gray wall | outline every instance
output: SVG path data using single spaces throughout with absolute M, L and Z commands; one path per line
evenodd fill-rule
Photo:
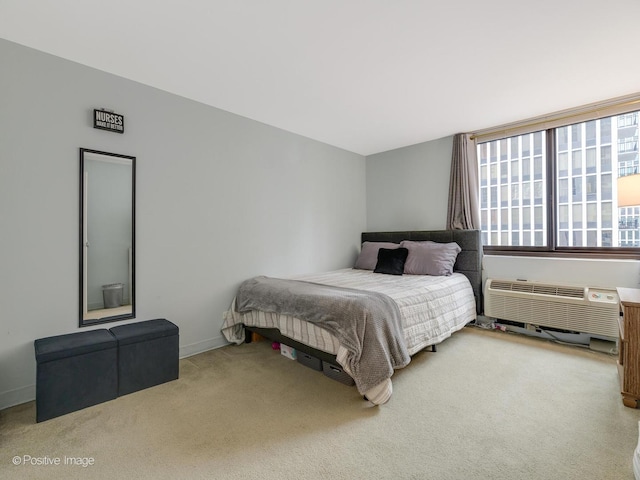
M 241 280 L 259 274 L 278 276 L 346 267 L 354 262 L 361 232 L 366 226 L 365 159 L 361 156 L 15 44 L 0 39 L 2 70 L 0 77 L 0 237 L 0 408 L 35 398 L 35 365 L 33 345 L 34 339 L 78 331 L 79 205 L 79 147 L 137 156 L 137 229 L 136 234 L 137 320 L 165 317 L 180 326 L 180 354 L 184 356 L 225 344 L 220 332 L 223 311 L 227 309 Z M 103 106 L 125 115 L 125 131 L 123 135 L 92 129 L 92 110 Z
M 367 228 L 371 231 L 415 230 L 424 230 L 444 228 L 446 221 L 451 156 L 452 152 L 452 136 L 382 153 L 367 157 Z
M 431 141 L 367 157 L 367 230 L 442 229 L 446 227 L 449 181 L 453 136 Z M 640 262 L 631 260 L 567 259 L 484 255 L 483 263 L 483 278 L 493 278 L 513 280 L 520 278 L 536 281 L 561 282 L 575 285 L 613 288 L 617 286 L 640 287 Z

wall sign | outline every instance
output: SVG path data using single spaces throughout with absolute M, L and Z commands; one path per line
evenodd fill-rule
M 94 128 L 99 129 L 110 131 L 118 133 L 124 133 L 124 116 L 119 114 L 104 110 L 94 109 Z

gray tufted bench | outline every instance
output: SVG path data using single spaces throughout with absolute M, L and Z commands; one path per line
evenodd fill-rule
M 107 329 L 99 329 L 38 339 L 34 343 L 37 367 L 36 384 L 36 421 L 40 422 L 116 398 L 117 394 L 117 341 Z
M 34 344 L 37 367 L 36 386 L 36 421 L 40 422 L 113 399 L 117 397 L 176 379 L 179 375 L 179 328 L 167 319 L 156 319 L 114 327 L 109 330 L 99 329 L 37 339 Z
M 155 319 L 146 321 L 117 326 L 110 329 L 118 344 L 118 395 L 121 396 L 156 385 L 177 379 L 179 374 L 179 330 L 176 325 L 165 319 Z

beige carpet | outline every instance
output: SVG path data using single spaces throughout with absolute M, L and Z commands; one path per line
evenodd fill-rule
M 36 425 L 34 402 L 0 411 L 0 478 L 15 479 L 63 478 L 68 479 L 435 479 L 632 479 L 632 455 L 638 439 L 639 411 L 622 406 L 614 357 L 511 334 L 466 328 L 441 344 L 437 353 L 418 353 L 409 366 L 394 375 L 394 395 L 386 406 L 372 407 L 355 391 L 272 351 L 268 342 L 226 347 L 180 361 L 180 379 Z M 41 462 L 76 457 L 93 459 L 94 465 L 32 465 L 27 455 Z M 28 464 L 13 465 L 14 456 L 23 463 L 26 457 Z

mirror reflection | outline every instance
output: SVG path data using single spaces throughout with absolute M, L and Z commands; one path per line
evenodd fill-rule
M 135 157 L 80 148 L 80 251 L 80 326 L 119 320 L 135 317 L 135 221 Z

